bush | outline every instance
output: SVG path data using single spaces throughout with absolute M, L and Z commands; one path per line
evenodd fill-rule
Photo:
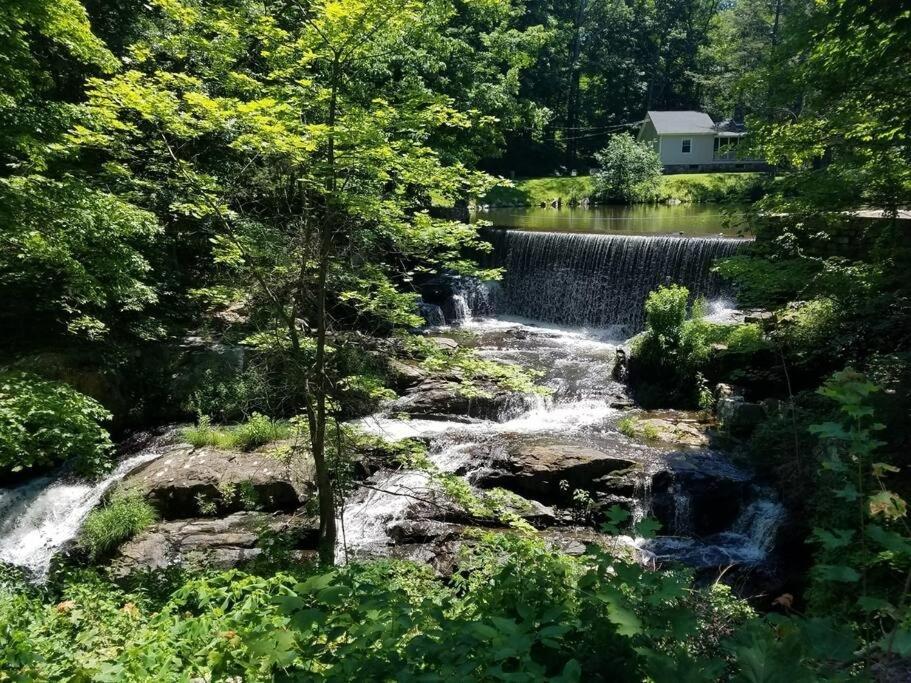
M 727 354 L 740 358 L 766 348 L 767 343 L 758 324 L 726 325 L 710 323 L 703 318 L 705 306 L 701 300 L 695 301 L 687 318 L 688 289 L 682 286 L 660 287 L 650 294 L 645 303 L 646 329 L 632 341 L 629 372 L 630 383 L 640 403 L 646 407 L 660 407 L 708 408 L 711 402 L 705 377 L 713 357 L 713 345 L 727 345 Z
M 612 137 L 606 148 L 595 155 L 600 168 L 593 173 L 596 192 L 602 197 L 610 201 L 628 202 L 647 201 L 655 198 L 662 173 L 662 165 L 658 154 L 650 143 L 636 141 L 630 134 L 625 133 Z
M 107 554 L 152 524 L 157 520 L 157 512 L 138 491 L 127 491 L 114 495 L 106 505 L 91 512 L 87 518 L 80 533 L 79 543 L 94 560 Z
M 0 471 L 17 472 L 33 468 L 46 468 L 65 462 L 70 463 L 78 473 L 96 474 L 104 471 L 110 467 L 113 446 L 108 433 L 100 424 L 112 417 L 98 402 L 63 383 L 45 380 L 28 373 L 5 373 L 0 376 Z

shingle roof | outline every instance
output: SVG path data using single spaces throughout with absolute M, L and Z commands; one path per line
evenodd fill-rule
M 716 131 L 713 121 L 706 113 L 695 111 L 648 111 L 647 113 L 658 134 L 710 134 Z

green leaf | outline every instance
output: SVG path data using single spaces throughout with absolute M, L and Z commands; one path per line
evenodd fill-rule
M 827 550 L 834 550 L 839 548 L 846 547 L 851 544 L 855 531 L 848 529 L 837 529 L 827 530 L 818 528 L 813 530 L 813 539 L 822 545 Z
M 859 573 L 851 567 L 842 565 L 832 565 L 820 564 L 814 568 L 821 579 L 829 581 L 851 583 L 859 581 L 861 577 Z

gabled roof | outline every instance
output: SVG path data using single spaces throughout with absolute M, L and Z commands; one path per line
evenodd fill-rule
M 714 134 L 716 130 L 713 120 L 705 113 L 696 111 L 648 111 L 647 115 L 652 122 L 658 134 Z

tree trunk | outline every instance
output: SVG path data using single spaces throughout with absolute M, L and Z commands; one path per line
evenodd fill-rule
M 315 377 L 313 399 L 307 399 L 311 447 L 316 474 L 320 522 L 318 545 L 320 563 L 326 565 L 333 565 L 335 560 L 335 548 L 337 532 L 335 503 L 331 475 L 326 457 L 326 422 L 327 416 L 326 401 L 329 388 L 327 378 L 326 355 L 327 317 L 326 313 L 327 279 L 333 233 L 336 227 L 337 219 L 334 203 L 334 194 L 337 189 L 335 159 L 334 128 L 337 116 L 339 73 L 339 60 L 337 54 L 332 66 L 332 82 L 327 121 L 330 132 L 327 141 L 326 215 L 319 229 L 319 254 L 315 312 L 316 332 L 316 347 L 313 371 Z

